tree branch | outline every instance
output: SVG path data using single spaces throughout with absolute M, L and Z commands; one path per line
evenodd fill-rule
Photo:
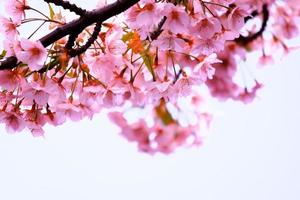
M 163 31 L 163 30 L 162 28 L 165 23 L 167 19 L 167 18 L 168 17 L 164 16 L 159 23 L 157 27 L 154 31 L 150 33 L 150 37 L 151 41 L 156 40 Z
M 261 27 L 259 31 L 253 34 L 246 37 L 245 36 L 241 36 L 234 41 L 241 45 L 244 46 L 250 43 L 258 38 L 262 35 L 265 30 L 267 26 L 267 23 L 269 19 L 269 12 L 267 4 L 265 4 L 263 5 L 262 14 L 263 16 L 262 23 Z M 248 18 L 247 20 L 249 20 Z
M 69 54 L 72 58 L 73 57 L 77 56 L 85 52 L 96 40 L 100 32 L 102 24 L 102 22 L 97 22 L 93 32 L 91 36 L 86 43 L 82 46 L 75 49 L 71 49 L 69 50 Z
M 79 7 L 74 4 L 71 4 L 70 2 L 62 0 L 43 0 L 48 3 L 52 3 L 58 6 L 60 6 L 66 10 L 68 10 L 75 13 L 80 16 L 82 16 L 86 14 L 86 10 L 83 9 Z
M 91 25 L 98 22 L 102 22 L 125 11 L 135 4 L 139 2 L 139 0 L 117 0 L 117 1 L 102 8 L 96 9 L 92 11 L 87 11 L 86 14 L 62 26 L 57 28 L 50 33 L 39 39 L 39 40 L 45 48 L 60 39 L 68 35 L 70 35 Z M 11 69 L 17 66 L 18 60 L 14 55 L 5 59 L 4 61 L 0 62 L 0 70 Z

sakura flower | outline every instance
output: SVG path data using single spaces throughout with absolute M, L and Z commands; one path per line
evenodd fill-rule
M 27 64 L 32 71 L 36 71 L 41 69 L 42 68 L 47 57 L 47 51 L 39 41 L 35 42 L 25 39 L 21 39 L 20 44 L 20 50 L 19 47 L 14 48 L 16 52 L 15 52 L 18 59 L 20 61 Z
M 204 82 L 208 79 L 212 79 L 214 74 L 215 74 L 215 68 L 211 65 L 217 63 L 221 63 L 222 61 L 218 59 L 216 54 L 211 54 L 203 59 L 198 65 L 196 65 L 193 71 L 195 72 L 193 73 L 199 73 L 199 74 Z
M 34 102 L 39 105 L 44 106 L 48 103 L 48 101 L 50 94 L 46 92 L 45 92 L 43 88 L 39 86 L 35 86 L 33 85 L 28 87 L 23 89 L 25 90 L 22 92 L 22 96 L 26 98 L 24 99 L 29 103 L 27 104 L 32 104 Z
M 1 24 L 0 29 L 0 33 L 2 33 L 8 40 L 9 38 L 9 40 L 14 38 L 17 34 L 18 33 L 17 28 L 17 24 L 10 20 L 4 17 L 0 16 L 0 22 Z
M 202 55 L 209 55 L 215 52 L 217 52 L 221 51 L 224 47 L 224 42 L 225 41 L 214 38 L 209 38 L 211 39 L 205 39 L 207 40 L 200 39 L 196 41 L 192 49 L 192 51 L 191 53 L 197 57 L 197 56 Z
M 121 112 L 110 112 L 108 115 L 109 119 L 116 124 L 121 127 L 125 127 L 127 124 L 127 120 L 126 120 Z
M 205 83 L 208 87 L 212 95 L 213 96 L 218 98 L 221 100 L 225 100 L 229 98 L 234 98 L 238 96 L 241 92 L 243 89 L 240 88 L 237 84 L 233 82 L 233 77 L 236 72 L 237 68 L 237 65 L 235 60 L 231 55 L 230 57 L 228 46 L 225 47 L 227 48 L 219 53 L 218 54 L 218 58 L 223 62 L 219 63 L 215 63 L 212 65 L 215 69 L 215 73 L 212 79 L 208 79 Z
M 154 140 L 157 145 L 156 146 L 155 151 L 164 153 L 165 154 L 169 154 L 173 152 L 178 146 L 190 145 L 190 146 L 198 144 L 201 144 L 201 138 L 197 135 L 193 134 L 195 130 L 194 129 L 198 127 L 189 126 L 187 127 L 182 127 L 179 125 L 175 123 L 166 126 L 164 125 L 158 124 L 155 126 L 153 128 L 157 134 Z
M 165 27 L 174 33 L 182 33 L 186 31 L 189 24 L 190 23 L 189 18 L 187 14 L 183 9 L 182 7 L 178 7 L 173 5 L 174 4 L 167 4 L 166 6 L 165 4 L 164 12 L 166 12 L 167 22 L 166 20 Z
M 109 114 L 109 118 L 121 128 L 121 133 L 119 133 L 127 139 L 127 140 L 138 143 L 138 147 L 140 151 L 147 152 L 152 152 L 149 138 L 150 130 L 145 121 L 143 120 L 139 120 L 139 121 L 132 124 L 128 124 L 127 120 L 124 117 L 122 113 L 118 112 L 112 112 L 110 113 Z
M 107 108 L 110 108 L 116 106 L 120 106 L 124 104 L 124 100 L 123 95 L 122 93 L 118 93 L 111 90 L 114 88 L 111 88 L 107 90 L 106 91 L 103 95 L 103 106 Z
M 244 91 L 239 94 L 235 99 L 241 101 L 246 104 L 249 103 L 250 103 L 256 98 L 257 94 L 257 93 L 263 86 L 263 85 L 256 81 L 255 85 L 254 86 L 250 91 L 246 88 L 245 87 Z
M 11 39 L 4 40 L 3 43 L 4 48 L 6 51 L 6 56 L 15 56 L 15 46 L 18 45 L 19 45 L 19 41 L 16 40 L 16 38 L 9 38 Z
M 133 124 L 130 124 L 128 128 L 127 129 L 125 128 L 122 133 L 129 141 L 136 141 L 139 143 L 144 143 L 144 142 L 148 143 L 149 128 L 147 126 L 144 120 L 141 120 Z
M 124 85 L 123 89 L 125 90 L 123 94 L 124 101 L 125 100 L 129 100 L 134 106 L 141 106 L 145 105 L 146 98 L 145 94 L 139 87 L 132 83 L 128 83 Z
M 133 29 L 137 29 L 138 28 L 138 24 L 136 23 L 136 19 L 138 15 L 141 11 L 141 9 L 136 5 L 134 6 L 133 6 L 129 9 L 126 11 L 126 15 L 125 15 L 127 23 L 128 21 L 129 26 L 133 28 Z
M 103 104 L 103 100 L 102 97 L 105 91 L 105 90 L 102 86 L 96 85 L 94 86 L 90 85 L 92 86 L 87 86 L 83 88 L 82 89 L 79 93 L 79 101 L 81 106 L 82 104 L 82 109 L 88 111 L 88 109 L 90 109 L 94 112 L 99 112 L 102 108 Z M 86 113 L 88 113 L 87 111 Z
M 183 39 L 179 38 L 175 35 L 169 32 L 163 32 L 157 40 L 153 41 L 153 43 L 152 44 L 157 47 L 159 47 L 160 50 L 173 50 L 177 52 L 182 52 L 186 45 L 186 44 Z
M 244 23 L 244 18 L 250 14 L 247 11 L 240 7 L 235 7 L 231 12 L 228 17 L 228 24 L 231 30 L 232 29 L 237 31 L 239 30 L 243 27 L 245 22 Z
M 175 140 L 174 135 L 175 137 L 174 129 L 176 125 L 170 125 L 165 127 L 159 124 L 157 126 L 153 127 L 155 132 L 157 133 L 155 139 L 155 141 L 157 145 L 157 151 L 162 152 L 166 154 L 168 154 L 174 151 L 176 147 L 176 143 L 173 141 Z
M 292 9 L 299 10 L 300 9 L 300 5 L 298 1 L 299 0 L 287 0 L 287 4 L 289 4 L 289 5 Z
M 5 103 L 6 105 L 7 103 L 12 101 L 15 97 L 15 95 L 13 95 L 13 92 L 2 91 L 0 94 L 0 106 L 4 107 Z
M 142 1 L 140 4 L 132 7 L 127 11 L 126 12 L 126 19 L 127 17 L 128 24 L 131 28 L 137 30 L 137 31 L 140 35 L 142 39 L 146 39 L 149 35 L 150 33 L 161 19 L 160 12 L 161 12 L 156 3 L 154 3 L 151 1 Z
M 27 127 L 31 132 L 34 137 L 42 136 L 44 135 L 44 131 L 42 128 L 45 124 L 46 123 L 46 119 L 45 115 L 43 115 L 40 109 L 32 108 L 31 110 L 27 110 L 25 114 L 26 125 Z
M 20 112 L 16 110 L 10 110 L 12 111 L 4 112 L 0 112 L 0 121 L 6 125 L 6 128 L 7 132 L 11 133 L 18 132 L 22 131 L 25 127 L 26 125 L 24 120 Z
M 214 76 L 212 80 L 208 79 L 206 82 L 212 96 L 217 98 L 222 101 L 224 101 L 228 99 L 236 99 L 236 98 L 243 90 L 235 83 L 234 83 L 232 79 L 227 77 L 225 78 L 220 77 L 218 76 Z
M 275 28 L 277 28 L 278 33 L 288 39 L 290 39 L 294 38 L 299 35 L 299 31 L 298 27 L 293 19 L 287 18 L 286 19 L 280 20 L 275 24 Z
M 209 79 L 212 79 L 214 74 L 215 74 L 215 68 L 214 68 L 209 64 L 205 63 L 201 68 L 201 73 L 202 71 L 204 81 L 206 81 L 207 77 Z
M 182 126 L 177 119 L 173 117 L 169 111 L 169 107 L 166 106 L 166 102 L 162 99 L 159 104 L 153 107 L 152 113 L 147 114 L 147 122 L 150 118 L 155 123 L 152 125 L 149 124 L 143 119 L 139 119 L 133 123 L 129 123 L 124 113 L 120 112 L 110 112 L 109 115 L 110 120 L 120 127 L 120 134 L 122 135 L 129 141 L 137 143 L 138 149 L 143 152 L 151 154 L 160 153 L 168 154 L 174 152 L 177 147 L 184 146 L 191 146 L 198 145 L 202 143 L 202 135 L 198 134 L 199 129 L 203 130 L 207 125 L 211 119 L 211 116 L 209 114 L 199 110 L 203 101 L 200 102 L 199 96 L 195 96 L 198 98 L 192 98 L 192 100 L 188 102 L 190 108 L 192 112 L 201 118 L 201 122 L 197 122 L 193 125 Z M 180 109 L 180 107 L 175 101 L 174 109 Z
M 38 126 L 34 124 L 33 125 L 29 124 L 28 127 L 34 137 L 39 137 L 44 136 L 45 131 L 40 127 L 42 126 Z
M 257 63 L 261 66 L 269 65 L 273 65 L 274 64 L 274 60 L 272 55 L 267 55 L 263 54 L 259 59 L 259 63 Z
M 65 99 L 65 94 L 61 89 L 56 82 L 49 78 L 45 78 L 41 80 L 32 80 L 22 85 L 22 91 L 20 95 L 25 98 L 23 102 L 25 104 L 26 104 L 30 105 L 34 103 L 40 106 L 44 106 L 49 105 L 51 106 L 59 104 L 62 100 L 63 99 Z
M 28 0 L 7 0 L 6 3 L 6 10 L 9 14 L 14 22 L 19 24 L 25 15 L 25 10 L 29 8 L 27 1 Z
M 108 32 L 106 33 L 105 42 L 106 52 L 112 54 L 116 56 L 122 56 L 122 52 L 123 54 L 127 49 L 127 47 L 125 43 L 121 40 L 122 34 L 122 29 L 121 27 L 116 25 L 112 25 L 112 26 Z
M 172 92 L 172 81 L 174 80 L 165 80 L 161 81 L 158 81 L 149 83 L 147 88 L 149 96 L 147 96 L 150 102 L 154 103 L 154 102 L 156 103 L 162 98 L 169 100 L 172 96 L 177 95 L 176 93 Z
M 59 115 L 64 116 L 64 120 L 62 121 L 65 121 L 67 117 L 73 121 L 78 121 L 82 119 L 83 117 L 82 111 L 79 106 L 75 104 L 70 102 L 65 102 L 67 103 L 62 103 L 58 105 L 54 108 L 56 111 L 58 116 Z
M 29 6 L 27 0 L 7 0 L 8 17 L 0 17 L 0 32 L 5 36 L 3 52 L 0 57 L 0 120 L 10 132 L 21 131 L 27 128 L 35 136 L 44 136 L 43 126 L 47 124 L 58 126 L 68 120 L 78 121 L 86 117 L 92 119 L 94 115 L 104 109 L 119 110 L 109 114 L 110 119 L 120 127 L 120 132 L 127 140 L 135 143 L 140 151 L 151 154 L 158 153 L 170 154 L 180 147 L 196 146 L 202 143 L 203 136 L 210 123 L 212 117 L 205 109 L 203 97 L 198 92 L 203 85 L 207 86 L 211 96 L 224 100 L 230 99 L 248 103 L 254 100 L 262 85 L 255 80 L 255 85 L 248 87 L 235 82 L 235 75 L 239 73 L 238 63 L 248 60 L 248 52 L 257 50 L 260 64 L 270 63 L 278 48 L 283 53 L 287 53 L 299 47 L 287 41 L 299 35 L 299 19 L 300 13 L 299 0 L 204 0 L 140 0 L 125 11 L 126 6 L 118 6 L 123 4 L 121 0 L 107 6 L 108 1 L 101 0 L 95 9 L 102 8 L 106 11 L 113 9 L 115 14 L 124 9 L 123 16 L 114 18 L 101 23 L 102 29 L 91 37 L 94 19 L 88 16 L 93 16 L 97 11 L 88 12 L 78 20 L 67 22 L 63 12 L 50 13 L 50 17 L 44 16 L 51 31 L 64 23 L 67 30 L 78 28 L 74 34 L 68 31 L 63 34 L 58 30 L 50 33 L 43 33 L 43 40 L 49 37 L 49 41 L 55 41 L 48 52 L 39 41 L 35 42 L 28 39 L 20 39 L 18 30 L 26 30 L 36 18 L 25 18 L 25 10 L 30 9 L 40 15 L 44 14 Z M 89 41 L 85 47 L 93 40 L 95 40 L 86 51 L 72 58 L 68 55 L 70 46 L 76 48 L 84 45 L 85 41 Z M 15 56 L 19 62 L 14 66 L 8 66 L 5 58 Z M 131 119 L 130 108 L 141 111 L 135 120 Z M 78 36 L 73 43 L 72 36 Z
M 213 37 L 215 33 L 221 32 L 221 28 L 222 29 L 220 21 L 214 17 L 210 18 L 205 18 L 201 20 L 196 24 L 195 31 L 197 31 L 202 39 L 207 39 Z
M 148 29 L 155 24 L 160 20 L 160 16 L 158 12 L 158 10 L 155 3 L 147 3 L 142 7 L 140 12 L 137 14 L 136 19 L 136 23 L 140 25 L 145 28 L 149 28 Z
M 174 102 L 179 98 L 177 97 L 187 96 L 191 94 L 193 82 L 192 84 L 192 81 L 188 79 L 190 78 L 188 76 L 184 75 L 183 77 L 176 81 L 174 85 L 171 90 L 171 91 L 174 95 L 170 96 L 172 97 L 171 101 Z
M 246 10 L 251 10 L 252 7 L 252 9 L 254 8 L 258 10 L 259 11 L 261 11 L 264 4 L 271 4 L 275 1 L 273 0 L 236 0 L 237 5 L 240 5 L 246 8 L 248 9 Z
M 62 114 L 58 112 L 53 112 L 48 109 L 50 108 L 47 108 L 47 113 L 45 114 L 45 118 L 46 122 L 54 126 L 56 126 L 60 125 L 64 123 L 66 119 L 65 116 L 59 114 Z
M 20 86 L 22 82 L 22 78 L 21 74 L 19 74 L 18 70 L 13 71 L 11 70 L 1 70 L 0 73 L 0 86 L 5 89 L 9 91 L 13 91 L 15 89 L 19 86 Z
M 106 54 L 95 55 L 90 57 L 89 58 L 89 64 L 91 72 L 91 74 L 92 74 L 101 81 L 105 83 L 107 83 L 113 79 L 114 70 L 118 69 L 123 64 L 123 60 L 121 56 L 117 56 L 113 54 L 108 53 Z

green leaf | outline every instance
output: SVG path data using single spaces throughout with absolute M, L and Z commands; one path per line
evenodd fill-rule
M 165 112 L 164 115 L 161 115 L 161 119 L 164 124 L 167 125 L 168 125 L 174 122 L 174 120 L 169 112 Z
M 154 60 L 151 56 L 148 51 L 146 51 L 140 56 L 142 56 L 144 63 L 151 74 L 153 78 L 153 82 L 154 81 L 156 80 L 154 70 L 153 68 Z
M 54 18 L 55 13 L 51 5 L 50 4 L 49 2 L 48 4 L 50 15 L 50 19 L 53 20 Z
M 174 123 L 175 121 L 172 116 L 168 109 L 167 109 L 165 100 L 163 99 L 161 99 L 160 103 L 155 109 L 157 115 L 161 120 L 164 123 L 162 124 L 168 125 Z
M 7 51 L 5 50 L 4 49 L 0 55 L 0 60 L 4 58 L 6 55 Z
M 129 32 L 123 35 L 121 40 L 125 43 L 133 38 L 134 34 L 134 32 Z

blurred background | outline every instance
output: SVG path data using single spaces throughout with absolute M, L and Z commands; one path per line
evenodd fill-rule
M 170 155 L 159 155 L 152 156 L 138 152 L 134 144 L 128 142 L 118 134 L 118 129 L 102 114 L 96 116 L 92 121 L 84 120 L 79 123 L 69 122 L 59 127 L 47 127 L 45 137 L 33 138 L 28 131 L 12 135 L 6 133 L 4 126 L 0 125 L 0 199 L 11 200 L 27 199 L 36 200 L 70 199 L 77 200 L 117 199 L 146 200 L 158 199 L 175 200 L 187 199 L 192 200 L 217 200 L 221 199 L 230 200 L 251 200 L 255 199 L 270 200 L 298 200 L 300 196 L 300 133 L 299 129 L 300 123 L 300 72 L 299 65 L 300 61 L 299 52 L 295 51 L 278 61 L 276 65 L 266 67 L 254 73 L 257 79 L 265 84 L 256 101 L 248 105 L 229 101 L 224 103 L 210 102 L 216 113 L 209 135 L 200 148 L 181 149 Z M 85 2 L 77 0 L 71 1 L 90 9 L 95 5 L 96 1 Z M 256 62 L 254 57 L 241 66 L 254 66 Z M 46 5 L 33 0 L 37 7 Z M 5 13 L 0 5 L 0 14 Z

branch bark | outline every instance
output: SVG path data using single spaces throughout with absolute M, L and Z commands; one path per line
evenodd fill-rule
M 117 0 L 117 1 L 102 8 L 96 9 L 92 11 L 88 11 L 82 16 L 77 19 L 70 22 L 56 29 L 43 37 L 39 40 L 45 48 L 60 39 L 73 33 L 79 30 L 82 30 L 87 27 L 95 23 L 104 21 L 125 11 L 131 7 L 135 4 L 139 2 L 139 0 Z M 15 68 L 19 62 L 15 56 L 12 56 L 5 59 L 4 61 L 0 62 L 0 70 L 11 69 Z
M 86 14 L 86 10 L 79 7 L 74 4 L 70 3 L 69 1 L 59 0 L 43 0 L 48 3 L 52 3 L 58 6 L 60 6 L 64 8 L 66 10 L 68 10 L 75 13 L 80 16 L 82 16 Z
M 262 23 L 261 27 L 259 31 L 255 33 L 245 37 L 246 36 L 241 36 L 234 41 L 237 42 L 237 43 L 243 46 L 245 46 L 258 38 L 263 35 L 263 33 L 266 29 L 269 18 L 270 12 L 269 14 L 268 5 L 266 4 L 263 5 L 262 14 Z

